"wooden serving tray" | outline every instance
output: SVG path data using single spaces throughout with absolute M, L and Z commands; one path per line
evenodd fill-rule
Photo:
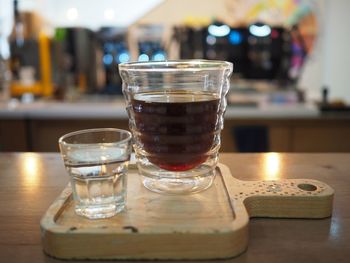
M 212 259 L 233 257 L 241 253 L 246 249 L 248 241 L 248 229 L 249 217 L 317 218 L 329 217 L 332 211 L 333 189 L 324 183 L 314 180 L 305 180 L 301 179 L 273 181 L 243 181 L 235 179 L 226 166 L 219 164 L 217 168 L 217 174 L 212 187 L 198 194 L 178 196 L 162 195 L 150 191 L 143 187 L 135 166 L 130 164 L 128 176 L 128 195 L 127 210 L 109 219 L 89 220 L 75 214 L 70 185 L 68 185 L 61 194 L 48 209 L 41 221 L 42 240 L 44 251 L 51 256 L 64 259 Z

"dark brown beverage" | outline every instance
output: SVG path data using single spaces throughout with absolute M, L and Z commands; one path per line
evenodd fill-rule
M 149 161 L 163 169 L 171 171 L 185 171 L 191 169 L 204 162 L 208 157 L 208 151 L 213 147 L 216 136 L 219 132 L 218 122 L 219 98 L 211 93 L 161 92 L 149 92 L 135 95 L 131 102 L 133 109 L 135 121 L 134 134 L 136 138 L 142 146 L 142 149 L 147 152 L 147 156 Z

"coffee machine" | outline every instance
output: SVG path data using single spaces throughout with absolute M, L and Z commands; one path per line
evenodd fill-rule
M 85 28 L 75 28 L 57 28 L 55 35 L 53 49 L 54 74 L 53 75 L 54 81 L 58 87 L 65 89 L 65 92 L 70 91 L 78 92 L 82 94 L 95 94 L 118 95 L 123 94 L 121 89 L 122 83 L 118 71 L 117 64 L 129 61 L 130 57 L 127 44 L 126 32 L 126 28 L 110 27 L 102 28 L 96 31 Z
M 289 81 L 289 77 L 288 73 L 290 66 L 291 55 L 292 56 L 290 31 L 282 27 L 272 27 L 266 24 L 260 23 L 255 23 L 247 26 L 231 27 L 223 23 L 217 21 L 205 27 L 175 27 L 173 31 L 174 40 L 180 45 L 179 57 L 183 59 L 188 58 L 201 58 L 230 61 L 235 64 L 234 74 L 244 79 L 257 80 L 255 79 Z
M 102 57 L 97 57 L 97 62 L 99 66 L 97 70 L 100 77 L 104 75 L 103 79 L 100 78 L 101 84 L 100 82 L 98 93 L 101 94 L 105 94 L 122 95 L 122 82 L 118 70 L 118 64 L 130 61 L 131 57 L 128 46 L 127 37 L 127 29 L 122 27 L 106 27 L 100 29 L 96 34 L 99 42 L 99 46 L 102 53 Z
M 75 91 L 81 93 L 93 93 L 97 85 L 96 64 L 96 51 L 98 48 L 98 42 L 95 34 L 93 31 L 86 28 L 74 27 L 69 28 L 56 28 L 52 46 L 53 82 L 55 83 L 56 89 L 60 90 L 64 93 Z

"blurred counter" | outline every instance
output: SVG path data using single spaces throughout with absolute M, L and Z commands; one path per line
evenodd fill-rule
M 93 118 L 110 119 L 127 119 L 127 115 L 125 109 L 125 102 L 121 99 L 116 99 L 109 102 L 98 102 L 94 101 L 90 102 L 86 101 L 78 102 L 45 102 L 41 101 L 25 104 L 15 102 L 7 104 L 0 104 L 0 118 L 5 119 L 77 119 L 89 119 Z
M 347 137 L 350 133 L 350 114 L 322 114 L 314 104 L 273 104 L 265 103 L 258 106 L 228 106 L 225 116 L 225 124 L 222 133 L 222 139 L 221 152 L 228 152 L 236 151 L 243 152 L 263 152 L 267 151 L 280 152 L 350 152 L 350 141 Z M 0 151 L 34 151 L 43 152 L 58 151 L 57 141 L 59 137 L 68 132 L 84 129 L 104 127 L 112 127 L 124 129 L 129 129 L 128 120 L 125 108 L 125 102 L 120 96 L 105 99 L 95 98 L 84 99 L 74 102 L 37 101 L 25 104 L 13 101 L 8 104 L 0 104 Z
M 118 119 L 127 120 L 127 115 L 125 109 L 125 103 L 123 99 L 119 98 L 103 102 L 95 101 L 61 102 L 49 102 L 41 101 L 25 104 L 17 102 L 4 103 L 0 103 L 0 118 L 3 119 L 89 119 L 93 118 L 110 119 Z M 313 104 L 267 104 L 255 107 L 253 106 L 228 106 L 225 116 L 226 119 L 237 118 L 262 118 L 266 119 L 283 118 L 315 118 L 320 116 L 319 110 Z

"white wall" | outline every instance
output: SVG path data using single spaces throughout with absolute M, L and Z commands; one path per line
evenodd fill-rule
M 321 12 L 320 30 L 316 47 L 306 64 L 305 70 L 301 80 L 300 85 L 306 89 L 308 97 L 312 99 L 319 99 L 321 94 L 321 88 L 325 85 L 329 87 L 330 96 L 330 100 L 341 99 L 350 104 L 350 64 L 350 17 L 349 13 L 350 7 L 350 0 L 323 0 L 323 6 Z
M 325 39 L 324 46 L 325 44 L 323 75 L 323 82 L 330 87 L 330 92 L 331 98 L 340 98 L 344 99 L 350 104 L 350 16 L 349 12 L 350 8 L 350 0 L 333 0 L 331 1 L 327 1 L 326 10 L 327 10 L 326 15 Z
M 232 15 L 225 5 L 226 0 L 164 0 L 159 6 L 155 8 L 150 12 L 144 15 L 138 22 L 139 24 L 161 23 L 169 26 L 182 24 L 185 20 L 191 17 L 197 18 L 208 18 L 209 21 L 214 18 L 219 18 L 223 21 L 227 23 L 232 22 Z
M 325 44 L 325 40 L 328 36 L 325 26 L 327 24 L 325 17 L 327 12 L 326 7 L 326 2 L 329 0 L 318 0 L 318 6 L 313 9 L 315 13 L 317 18 L 317 22 L 319 27 L 317 37 L 315 41 L 314 47 L 311 53 L 309 54 L 304 66 L 298 83 L 300 88 L 306 91 L 307 100 L 318 101 L 321 99 L 321 92 L 322 88 L 325 84 L 323 79 L 324 63 L 325 58 L 324 54 L 327 47 Z
M 7 39 L 10 35 L 12 30 L 13 24 L 13 19 L 12 4 L 11 0 L 0 0 L 0 55 L 1 57 L 6 59 L 10 56 L 10 52 L 9 45 Z
M 148 0 L 144 1 L 138 0 L 20 0 L 20 9 L 29 10 L 36 10 L 47 20 L 56 26 L 81 26 L 96 29 L 102 26 L 127 26 L 133 23 L 142 16 L 164 0 Z M 77 16 L 73 16 L 70 20 L 66 13 L 70 8 L 75 8 L 77 11 Z M 108 14 L 106 16 L 106 9 Z

